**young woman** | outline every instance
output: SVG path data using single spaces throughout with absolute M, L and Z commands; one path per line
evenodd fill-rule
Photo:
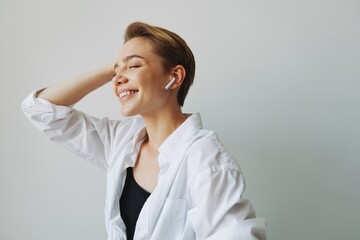
M 174 33 L 165 29 L 137 22 L 129 25 L 125 34 L 125 42 L 114 63 L 81 76 L 32 93 L 23 101 L 22 108 L 29 120 L 52 140 L 85 159 L 103 168 L 107 173 L 105 217 L 108 239 L 144 239 L 161 240 L 182 239 L 186 240 L 199 239 L 219 239 L 223 240 L 254 239 L 265 239 L 265 220 L 255 218 L 255 214 L 250 202 L 242 197 L 245 186 L 244 178 L 237 162 L 222 145 L 214 132 L 203 129 L 199 114 L 183 114 L 181 108 L 194 78 L 195 70 L 194 56 L 184 40 Z M 72 106 L 89 93 L 112 80 L 114 92 L 121 105 L 121 114 L 129 118 L 122 121 L 111 121 L 106 118 L 98 119 L 76 110 Z

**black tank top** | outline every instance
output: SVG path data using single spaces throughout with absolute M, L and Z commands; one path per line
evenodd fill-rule
M 150 195 L 150 194 L 138 185 L 134 178 L 133 173 L 133 167 L 129 167 L 127 170 L 127 174 L 125 183 L 120 200 L 119 200 L 121 216 L 125 224 L 126 228 L 127 238 L 130 240 L 133 240 L 136 223 L 141 210 L 145 202 Z

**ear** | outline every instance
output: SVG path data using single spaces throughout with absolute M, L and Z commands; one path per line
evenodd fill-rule
M 184 67 L 182 65 L 178 65 L 174 67 L 172 71 L 172 77 L 175 78 L 175 82 L 171 85 L 169 89 L 175 89 L 180 88 L 184 80 L 186 75 L 186 71 Z

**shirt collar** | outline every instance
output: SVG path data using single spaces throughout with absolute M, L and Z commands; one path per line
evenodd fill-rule
M 139 150 L 140 147 L 143 141 L 147 138 L 147 133 L 146 128 L 144 125 L 135 135 L 134 139 L 133 140 L 133 149 L 135 149 Z
M 125 167 L 129 167 L 129 166 L 133 167 L 135 165 L 141 146 L 142 142 L 147 138 L 147 133 L 145 125 L 143 125 L 135 134 L 131 144 L 130 158 L 128 159 L 129 161 L 128 165 Z
M 160 167 L 166 164 L 170 164 L 171 162 L 177 155 L 176 153 L 180 151 L 181 152 L 187 150 L 184 149 L 189 141 L 193 138 L 197 131 L 203 128 L 200 113 L 194 113 L 187 118 L 166 140 L 162 143 L 158 150 L 160 154 L 159 161 Z

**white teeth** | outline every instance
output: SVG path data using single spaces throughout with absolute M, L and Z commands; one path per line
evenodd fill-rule
M 137 92 L 138 91 L 132 90 L 126 90 L 128 91 L 124 91 L 119 94 L 119 97 L 122 98 L 128 96 Z

